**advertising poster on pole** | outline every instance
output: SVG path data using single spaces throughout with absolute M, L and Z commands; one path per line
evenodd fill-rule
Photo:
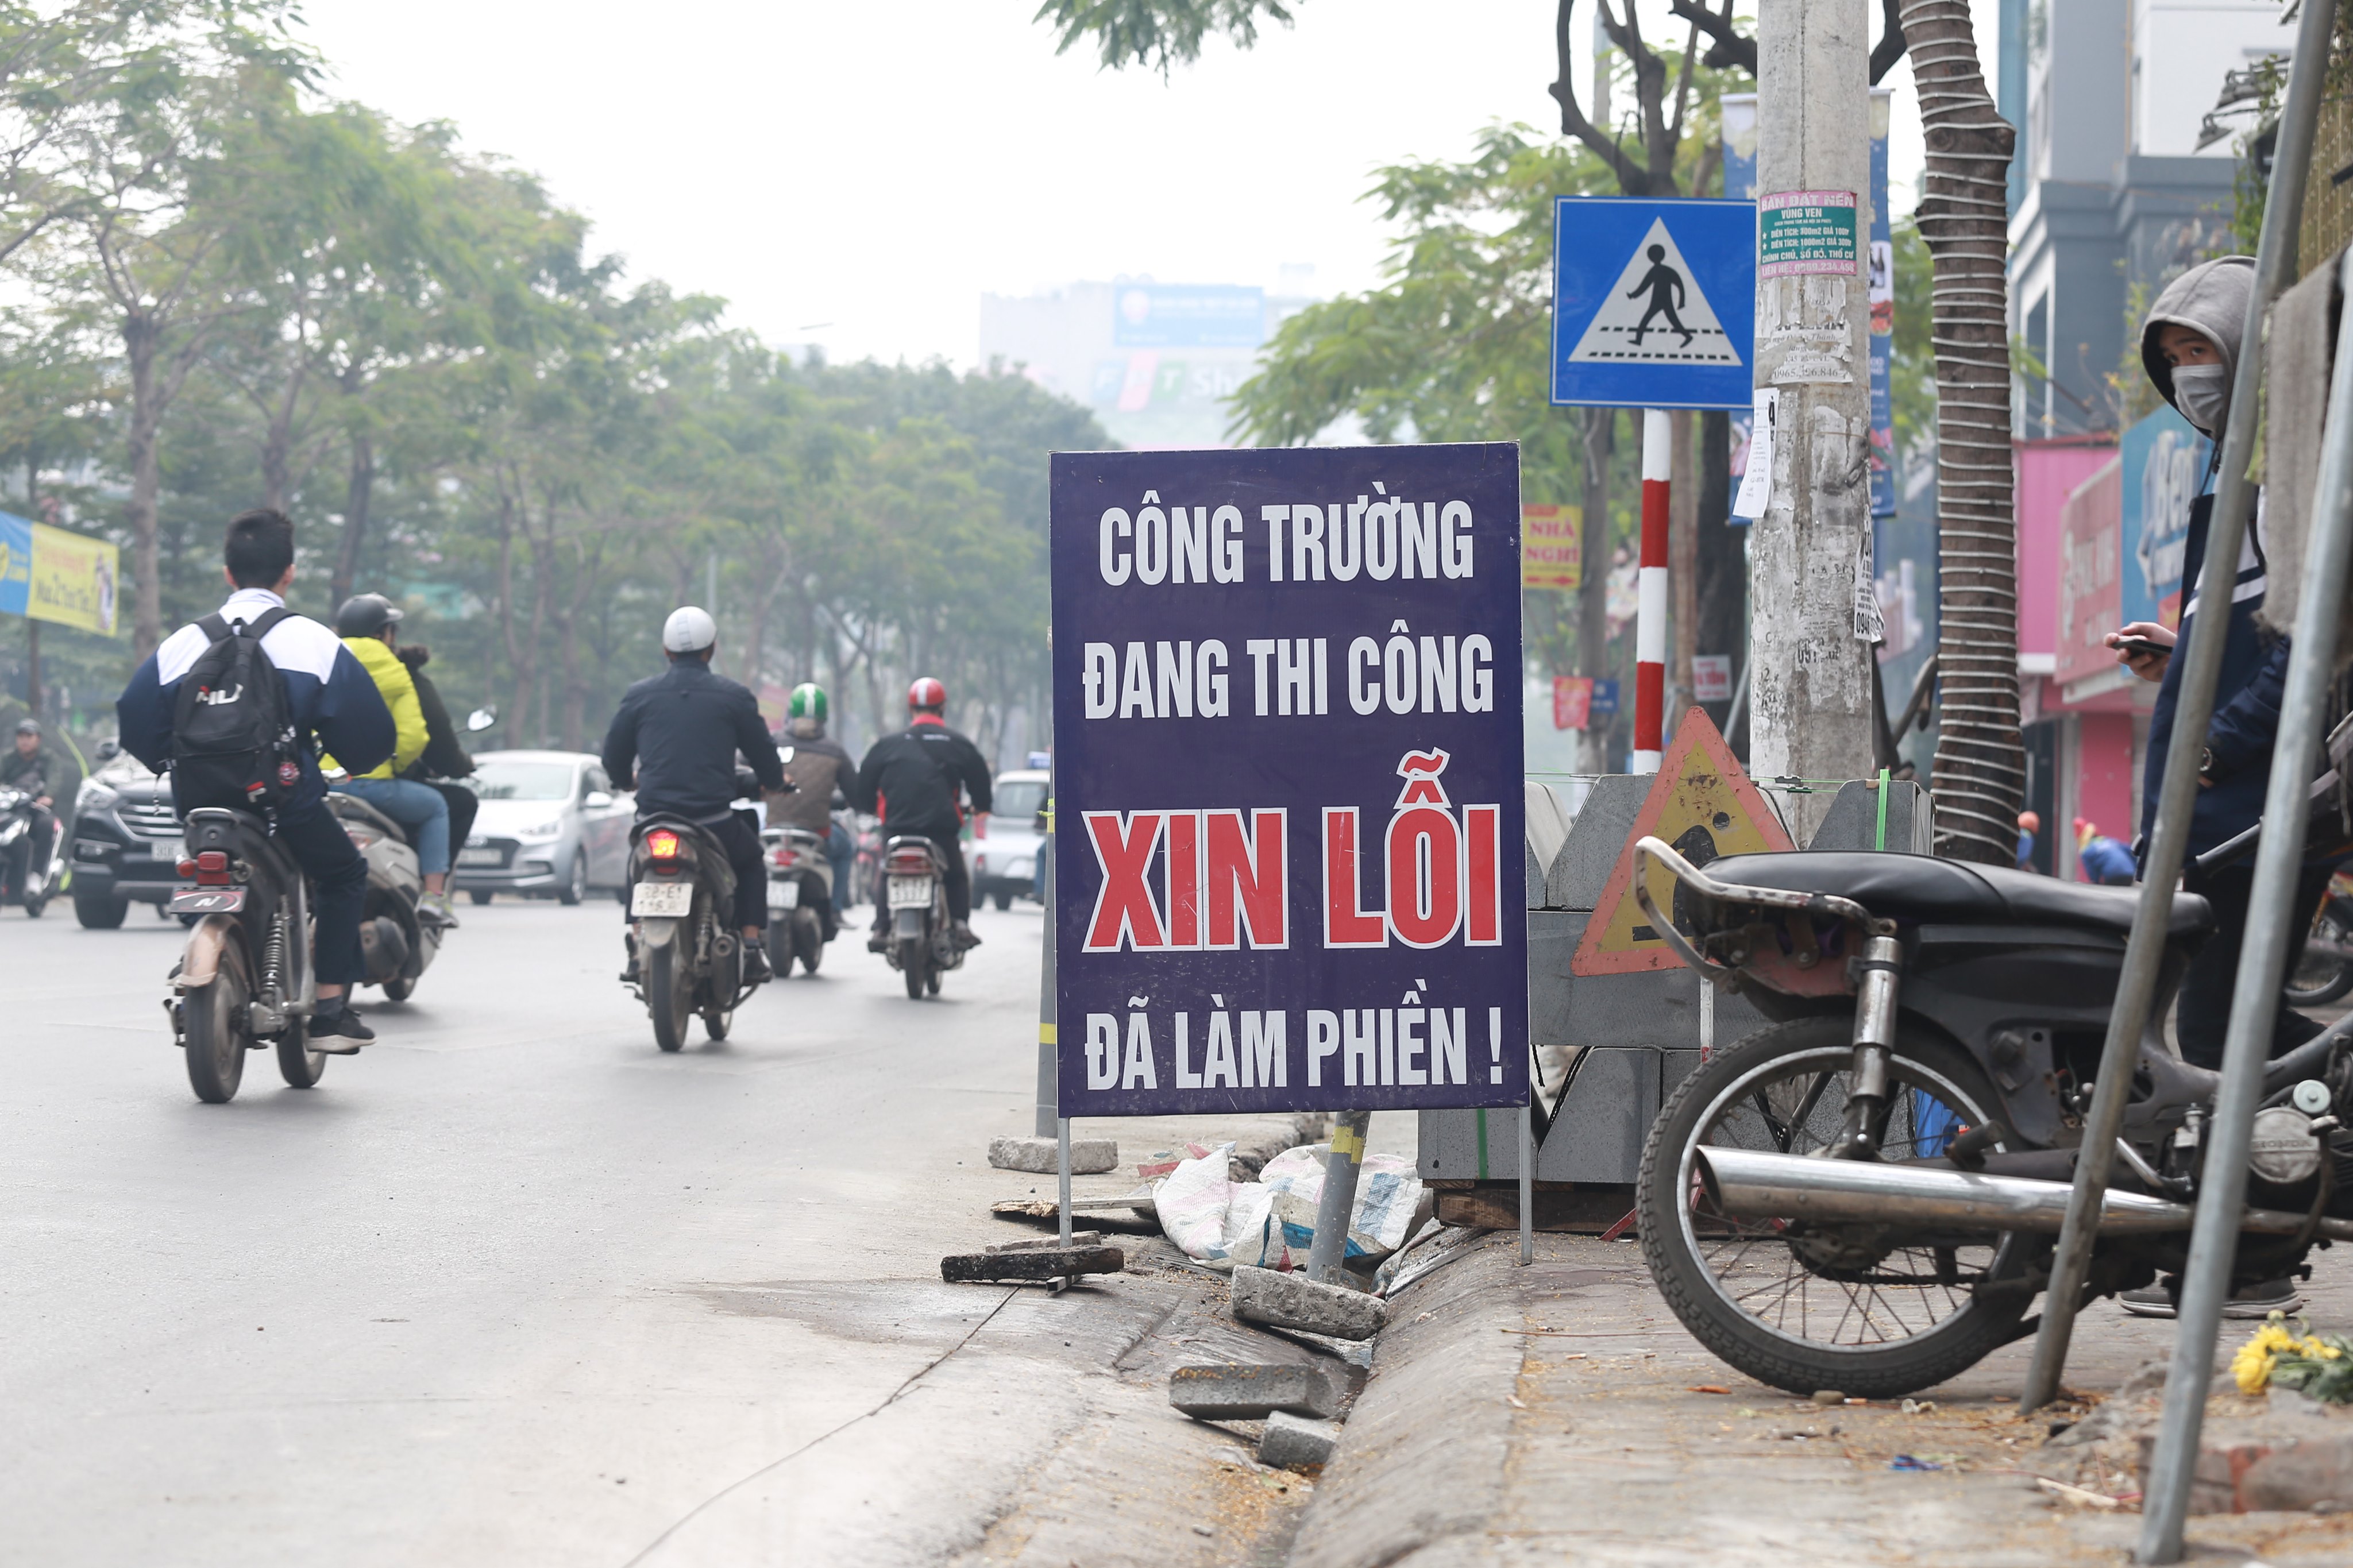
M 1060 1108 L 1063 1116 L 1518 1106 L 1528 1098 L 1518 447 L 1511 443 L 1343 448 L 1057 454 L 1050 459 Z
M 111 542 L 0 512 L 0 611 L 111 636 L 119 634 L 119 549 Z

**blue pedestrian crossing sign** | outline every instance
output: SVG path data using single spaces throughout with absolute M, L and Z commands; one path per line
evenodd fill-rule
M 1551 403 L 1622 407 L 1747 409 L 1752 407 L 1756 278 L 1756 207 L 1748 201 L 1565 196 L 1556 202 L 1556 279 Z

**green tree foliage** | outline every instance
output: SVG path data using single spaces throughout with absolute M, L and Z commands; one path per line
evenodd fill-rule
M 74 10 L 86 33 L 47 44 L 54 59 L 138 58 L 102 79 L 115 107 L 44 132 L 7 95 L 10 38 L 32 24 L 0 3 L 0 264 L 18 280 L 20 301 L 0 311 L 0 494 L 9 507 L 126 545 L 139 636 L 121 641 L 46 628 L 43 684 L 65 689 L 87 734 L 107 733 L 112 695 L 158 634 L 218 604 L 220 527 L 247 506 L 280 505 L 298 521 L 297 609 L 324 616 L 350 591 L 399 597 L 452 705 L 499 708 L 492 744 L 593 746 L 622 687 L 659 668 L 659 625 L 680 602 L 708 603 L 722 625 L 721 668 L 759 688 L 815 678 L 836 687 L 836 722 L 857 741 L 902 722 L 904 684 L 918 673 L 942 677 L 985 746 L 1017 749 L 1046 741 L 1045 453 L 1110 445 L 1087 412 L 1002 369 L 791 363 L 725 323 L 723 301 L 636 278 L 590 247 L 587 224 L 521 170 L 463 153 L 450 126 L 409 127 L 315 93 L 312 62 L 274 33 L 274 7 L 156 3 Z M 93 29 L 100 15 L 153 13 L 151 26 L 111 42 Z M 45 174 L 9 185 L 4 151 L 13 134 Z M 22 641 L 0 646 L 0 682 L 22 689 Z

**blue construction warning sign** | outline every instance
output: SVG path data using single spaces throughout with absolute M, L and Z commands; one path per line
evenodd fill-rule
M 1753 361 L 1756 283 L 1756 206 L 1747 201 L 1564 196 L 1556 203 L 1556 286 L 1551 402 L 1620 407 L 1749 409 L 1754 404 Z

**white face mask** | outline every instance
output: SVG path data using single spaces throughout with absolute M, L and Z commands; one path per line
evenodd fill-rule
M 2172 374 L 2176 406 L 2188 421 L 2211 437 L 2219 435 L 2227 415 L 2231 394 L 2225 368 L 2219 364 L 2198 364 L 2175 368 Z

